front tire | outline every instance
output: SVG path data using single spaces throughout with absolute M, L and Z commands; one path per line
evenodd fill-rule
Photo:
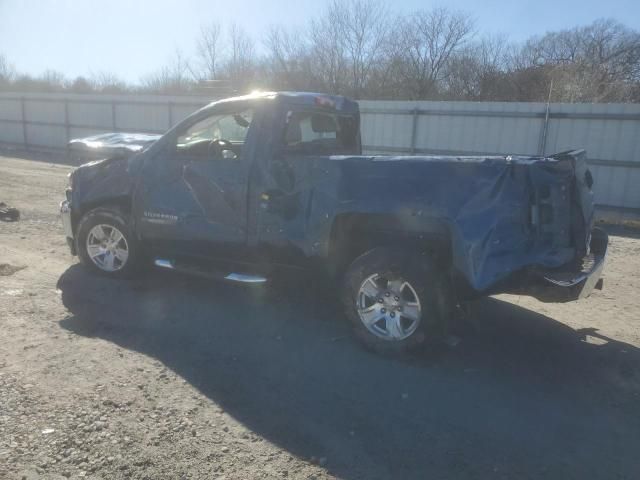
M 136 272 L 139 262 L 139 251 L 137 242 L 129 226 L 128 218 L 119 210 L 110 208 L 99 208 L 90 211 L 80 220 L 77 230 L 76 246 L 80 260 L 86 266 L 95 272 L 110 277 L 127 277 Z
M 447 315 L 447 282 L 431 257 L 417 252 L 408 253 L 388 248 L 375 248 L 358 257 L 350 266 L 345 274 L 342 299 L 344 308 L 356 336 L 366 347 L 376 352 L 386 354 L 398 354 L 417 349 L 426 343 L 441 336 L 444 331 Z

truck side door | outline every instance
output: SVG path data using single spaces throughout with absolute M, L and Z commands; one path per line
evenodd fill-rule
M 267 168 L 269 179 L 268 186 L 257 192 L 256 236 L 258 255 L 264 262 L 303 266 L 308 264 L 308 259 L 313 249 L 311 234 L 308 230 L 308 217 L 314 193 L 314 171 L 329 161 L 329 155 L 352 152 L 355 148 L 359 148 L 359 140 L 356 117 L 343 115 L 328 111 L 300 106 L 284 106 L 278 127 L 281 131 L 275 140 L 276 146 Z
M 229 260 L 244 255 L 247 238 L 247 184 L 249 160 L 244 148 L 252 133 L 253 108 L 246 107 L 229 111 L 212 113 L 194 121 L 175 133 L 173 139 L 169 141 L 164 151 L 145 165 L 134 208 L 140 234 L 155 250 L 172 255 L 199 256 Z

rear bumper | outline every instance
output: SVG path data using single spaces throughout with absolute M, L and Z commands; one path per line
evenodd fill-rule
M 544 302 L 565 302 L 577 300 L 589 296 L 594 289 L 602 289 L 603 281 L 601 277 L 604 267 L 608 243 L 608 235 L 602 229 L 596 228 L 591 233 L 589 254 L 575 265 L 558 269 L 537 271 L 533 273 L 525 292 L 521 292 L 532 296 Z
M 62 221 L 64 232 L 68 246 L 69 246 L 71 255 L 76 255 L 76 250 L 75 246 L 73 229 L 71 215 L 71 203 L 67 200 L 65 200 L 60 203 L 60 213 Z

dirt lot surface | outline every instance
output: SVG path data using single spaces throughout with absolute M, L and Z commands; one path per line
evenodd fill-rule
M 361 350 L 334 305 L 296 290 L 288 297 L 265 296 L 258 290 L 152 272 L 135 281 L 111 281 L 88 274 L 68 252 L 57 213 L 70 167 L 38 161 L 0 157 L 0 200 L 21 209 L 20 222 L 0 224 L 0 478 L 208 479 L 297 478 L 469 478 L 640 479 L 640 240 L 632 235 L 612 236 L 604 290 L 579 303 L 559 305 L 542 304 L 524 297 L 500 297 L 479 301 L 472 307 L 472 322 L 463 329 L 462 342 L 435 355 L 426 353 L 404 360 L 382 358 Z

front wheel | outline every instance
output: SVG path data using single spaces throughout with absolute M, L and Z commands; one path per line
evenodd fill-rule
M 77 231 L 77 249 L 81 262 L 94 271 L 110 277 L 121 277 L 131 275 L 137 267 L 139 254 L 136 240 L 130 230 L 127 218 L 116 209 L 100 208 L 88 212 L 80 221 Z
M 348 269 L 345 275 L 343 287 L 343 305 L 357 337 L 369 348 L 380 353 L 401 353 L 415 349 L 427 342 L 436 338 L 443 332 L 447 312 L 446 297 L 446 282 L 431 258 L 417 252 L 412 254 L 386 248 L 376 248 L 357 258 Z

